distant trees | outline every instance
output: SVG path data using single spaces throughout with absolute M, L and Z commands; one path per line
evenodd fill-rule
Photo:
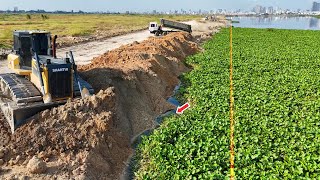
M 45 14 L 41 14 L 40 16 L 42 20 L 46 20 L 49 19 L 49 16 Z M 30 14 L 26 14 L 26 18 L 27 20 L 31 20 L 32 18 L 32 16 Z
M 42 20 L 46 20 L 50 18 L 49 17 L 48 15 L 41 14 L 41 16 Z

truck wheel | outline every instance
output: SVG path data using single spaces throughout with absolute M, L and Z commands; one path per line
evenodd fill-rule
M 163 34 L 165 37 L 168 33 L 169 32 L 164 32 Z
M 159 36 L 160 35 L 158 31 L 157 33 L 156 31 L 155 36 Z

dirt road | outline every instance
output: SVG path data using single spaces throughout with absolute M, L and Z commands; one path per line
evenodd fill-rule
M 117 48 L 123 45 L 129 44 L 135 42 L 135 41 L 140 42 L 154 36 L 152 33 L 151 35 L 147 29 L 142 31 L 136 32 L 124 35 L 118 36 L 103 40 L 99 41 L 94 41 L 76 45 L 70 47 L 60 48 L 57 53 L 59 57 L 65 57 L 65 53 L 72 50 L 77 64 L 80 65 L 85 65 L 90 63 L 92 59 L 101 55 L 109 51 Z M 185 22 L 186 23 L 192 25 L 193 32 L 192 35 L 200 39 L 204 39 L 203 35 L 204 36 L 212 37 L 212 33 L 218 32 L 219 28 L 217 27 L 222 27 L 224 22 L 200 21 L 193 21 Z M 6 61 L 0 61 L 0 73 L 9 73 L 13 71 L 8 70 L 6 66 Z
M 9 73 L 12 71 L 8 70 L 7 65 L 7 61 L 3 60 L 0 60 L 0 74 L 5 73 Z
M 82 65 L 89 64 L 94 57 L 97 57 L 101 55 L 110 50 L 112 50 L 124 45 L 132 43 L 135 41 L 142 41 L 146 39 L 152 35 L 146 30 L 128 34 L 114 37 L 100 41 L 95 41 L 77 45 L 69 47 L 58 49 L 57 55 L 60 57 L 64 57 L 65 56 L 65 52 L 72 51 L 75 57 L 75 59 L 78 65 Z

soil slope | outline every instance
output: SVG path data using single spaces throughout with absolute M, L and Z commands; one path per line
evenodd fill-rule
M 72 178 L 79 179 L 118 179 L 121 172 L 125 166 L 125 162 L 132 152 L 130 145 L 130 139 L 145 130 L 155 127 L 154 118 L 159 114 L 174 108 L 165 100 L 172 95 L 172 91 L 179 81 L 178 76 L 189 70 L 183 62 L 186 57 L 199 51 L 195 38 L 191 34 L 179 32 L 163 37 L 152 37 L 140 43 L 136 42 L 108 52 L 94 59 L 91 64 L 79 67 L 81 76 L 95 88 L 96 95 L 83 99 L 76 99 L 68 101 L 65 105 L 42 112 L 35 116 L 33 120 L 19 128 L 15 134 L 11 135 L 2 115 L 0 115 L 0 147 L 0 179 L 24 178 L 28 177 L 40 179 L 68 179 Z M 45 162 L 47 168 L 40 174 L 32 174 L 27 167 L 32 166 L 29 162 L 33 162 L 38 156 L 38 161 Z

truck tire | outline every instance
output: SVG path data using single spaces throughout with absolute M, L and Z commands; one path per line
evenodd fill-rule
M 163 33 L 164 37 L 165 36 L 169 33 L 166 31 L 164 32 Z
M 155 34 L 155 36 L 159 36 L 161 34 L 157 31 Z

